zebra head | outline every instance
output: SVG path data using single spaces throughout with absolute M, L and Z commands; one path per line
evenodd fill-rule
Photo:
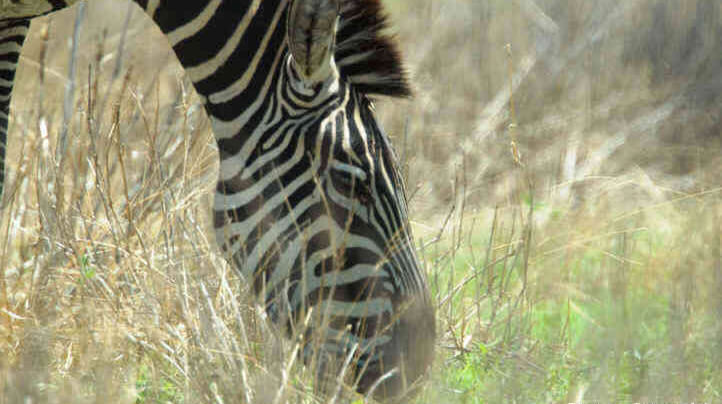
M 416 255 L 409 224 L 404 187 L 394 150 L 374 116 L 370 85 L 384 87 L 387 81 L 406 86 L 396 51 L 390 39 L 377 36 L 384 19 L 372 8 L 379 2 L 368 1 L 359 9 L 359 2 L 343 2 L 339 0 L 296 0 L 291 3 L 288 16 L 287 37 L 289 49 L 287 72 L 289 94 L 294 94 L 307 115 L 317 116 L 318 126 L 309 126 L 314 141 L 307 151 L 317 162 L 314 181 L 317 203 L 306 228 L 310 231 L 298 240 L 305 243 L 306 258 L 299 285 L 289 297 L 291 307 L 314 308 L 321 332 L 321 353 L 352 355 L 354 348 L 360 370 L 356 376 L 360 391 L 367 391 L 381 385 L 380 396 L 396 395 L 406 388 L 403 384 L 415 381 L 428 365 L 432 348 L 434 323 L 424 273 Z M 363 20 L 363 16 L 381 18 L 374 24 Z M 363 31 L 355 32 L 354 24 L 363 24 Z M 373 45 L 365 44 L 371 37 L 375 39 Z M 397 95 L 408 95 L 406 87 Z M 313 220 L 320 224 L 314 228 Z
M 273 96 L 263 122 L 256 129 L 258 136 L 251 146 L 242 146 L 249 152 L 240 176 L 225 182 L 216 197 L 216 210 L 224 208 L 231 225 L 217 227 L 238 267 L 261 297 L 272 319 L 287 325 L 289 330 L 305 337 L 304 357 L 330 374 L 340 370 L 331 362 L 355 361 L 350 381 L 362 392 L 374 391 L 377 397 L 398 396 L 425 373 L 433 353 L 434 319 L 423 271 L 416 254 L 409 224 L 404 186 L 393 147 L 377 122 L 370 97 L 374 95 L 407 96 L 409 91 L 394 42 L 379 32 L 386 26 L 378 0 L 292 0 L 286 13 L 286 49 L 280 59 L 278 79 L 270 85 Z M 253 202 L 229 211 L 225 202 L 254 188 Z M 239 237 L 232 224 L 252 222 L 254 229 Z

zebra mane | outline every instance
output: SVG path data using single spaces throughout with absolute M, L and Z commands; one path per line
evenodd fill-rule
M 388 26 L 388 18 L 382 7 L 380 0 L 342 0 L 340 16 L 336 39 L 336 47 L 334 55 L 341 77 L 345 79 L 360 92 L 369 95 L 381 95 L 395 97 L 407 97 L 411 95 L 411 90 L 401 56 L 394 38 L 383 32 Z

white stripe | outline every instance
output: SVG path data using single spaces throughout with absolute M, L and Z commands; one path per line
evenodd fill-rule
M 267 28 L 264 36 L 262 42 L 258 44 L 258 48 L 248 67 L 241 77 L 224 90 L 217 93 L 211 94 L 208 98 L 210 102 L 215 103 L 227 102 L 237 96 L 241 91 L 247 87 L 258 67 L 260 61 L 267 48 L 270 39 L 276 30 L 285 7 L 278 7 L 273 19 Z M 193 67 L 186 70 L 191 78 L 195 81 L 199 81 L 209 76 L 215 72 L 219 66 L 223 65 L 235 48 L 234 38 L 232 37 L 222 51 L 211 60 L 204 64 L 197 67 Z M 252 7 L 257 5 L 258 0 L 255 1 Z M 233 42 L 233 47 L 227 46 Z M 234 34 L 234 36 L 238 33 L 241 27 Z M 272 71 L 276 71 L 275 65 Z M 279 46 L 279 50 L 284 48 Z
M 262 136 L 266 134 L 272 123 L 260 125 L 254 129 L 245 141 L 241 149 L 238 153 L 232 156 L 226 156 L 221 160 L 219 168 L 220 172 L 219 177 L 219 181 L 226 181 L 241 174 L 241 180 L 248 180 L 262 167 L 272 159 L 280 155 L 283 151 L 280 147 L 272 151 L 269 151 L 249 165 L 246 164 L 251 154 L 260 147 L 259 143 Z M 289 122 L 277 130 L 286 130 L 294 122 Z M 285 148 L 289 141 L 285 141 L 281 146 Z M 290 132 L 287 134 L 288 140 L 292 137 Z M 291 132 L 295 129 L 290 129 Z
M 340 171 L 347 173 L 352 176 L 357 178 L 359 182 L 365 182 L 367 179 L 367 175 L 364 170 L 356 166 L 342 162 L 337 160 L 333 160 L 331 164 L 331 168 Z
M 362 247 L 370 251 L 380 252 L 375 245 L 368 244 L 368 239 L 348 234 L 345 230 L 338 227 L 336 223 L 324 216 L 316 220 L 310 225 L 303 228 L 302 233 L 280 256 L 278 264 L 272 273 L 267 285 L 269 291 L 277 287 L 288 278 L 292 270 L 292 266 L 301 250 L 312 237 L 324 231 L 329 231 L 331 239 L 331 246 L 315 252 L 305 260 L 305 272 L 302 279 L 303 284 L 297 288 L 291 300 L 291 304 L 295 307 L 299 305 L 303 296 L 319 288 L 322 284 L 329 285 L 337 285 L 351 283 L 367 277 L 373 277 L 380 281 L 388 278 L 388 274 L 381 271 L 380 267 L 366 264 L 360 264 L 338 271 L 328 270 L 331 271 L 319 277 L 315 275 L 315 268 L 328 258 L 333 257 L 340 248 Z
M 306 281 L 303 285 L 299 285 L 290 300 L 292 307 L 296 308 L 302 304 L 304 297 L 321 287 L 321 285 L 330 286 L 335 285 L 339 286 L 348 284 L 368 278 L 375 282 L 377 282 L 374 287 L 387 289 L 390 293 L 395 291 L 390 281 L 388 281 L 389 277 L 377 267 L 369 265 L 357 265 L 327 273 L 320 277 L 314 276 L 314 267 L 317 265 L 311 265 L 311 262 L 307 262 Z
M 315 337 L 319 338 L 323 338 L 324 342 L 320 346 L 320 351 L 333 354 L 346 354 L 352 345 L 359 344 L 358 352 L 369 354 L 369 360 L 373 362 L 378 360 L 383 351 L 377 348 L 390 342 L 392 338 L 388 335 L 384 334 L 377 335 L 370 338 L 361 338 L 346 331 L 335 330 L 329 327 L 325 327 L 316 331 Z M 310 343 L 304 346 L 304 356 L 308 357 L 310 355 L 320 353 L 315 350 L 318 345 Z M 373 350 L 373 354 L 369 351 Z
M 302 304 L 304 297 L 322 285 L 337 285 L 355 282 L 366 277 L 374 277 L 380 281 L 389 277 L 387 273 L 380 270 L 380 265 L 372 266 L 364 264 L 360 264 L 338 271 L 332 271 L 319 277 L 315 276 L 315 268 L 325 259 L 334 254 L 340 247 L 351 248 L 362 248 L 383 259 L 383 251 L 367 238 L 349 233 L 342 229 L 332 220 L 327 216 L 321 216 L 310 226 L 302 230 L 310 234 L 304 238 L 300 238 L 295 241 L 299 244 L 306 242 L 314 235 L 324 230 L 328 230 L 331 234 L 331 247 L 315 253 L 307 259 L 303 281 L 303 285 L 296 289 L 291 299 L 291 304 L 294 308 Z M 283 274 L 274 274 L 279 279 L 283 279 Z M 388 290 L 393 291 L 393 286 Z M 285 273 L 288 276 L 289 269 Z
M 46 1 L 29 1 L 23 0 L 17 3 L 11 1 L 1 0 L 0 4 L 2 4 L 2 16 L 10 18 L 26 17 L 34 17 L 48 12 L 52 10 L 52 7 L 50 3 Z M 76 0 L 71 0 L 67 2 L 73 4 Z
M 284 72 L 287 78 L 287 85 L 294 91 L 288 91 L 288 98 L 283 100 L 290 108 L 297 109 L 302 108 L 307 110 L 326 103 L 331 99 L 338 97 L 340 86 L 338 71 L 333 60 L 331 60 L 332 68 L 332 72 L 327 79 L 322 82 L 322 87 L 316 91 L 312 86 L 302 80 L 298 80 L 294 78 L 291 72 L 293 68 L 290 54 L 286 59 Z M 314 96 L 306 100 L 297 97 L 296 92 L 307 97 Z
M 260 262 L 265 256 L 270 247 L 274 245 L 278 242 L 280 236 L 292 226 L 298 226 L 298 217 L 300 216 L 313 205 L 320 202 L 321 198 L 317 193 L 313 193 L 303 200 L 281 219 L 276 221 L 269 230 L 265 232 L 261 238 L 254 247 L 253 251 L 248 254 L 248 261 L 246 264 L 251 268 L 257 268 Z M 308 176 L 299 177 L 300 181 L 296 184 L 292 183 L 293 187 L 280 192 L 273 199 L 281 203 L 273 203 L 272 208 L 263 213 L 268 214 L 271 210 L 276 208 L 281 204 L 285 204 L 287 199 L 295 189 L 306 183 L 312 177 Z M 331 219 L 324 216 L 327 221 Z
M 229 121 L 224 121 L 212 116 L 211 119 L 213 130 L 216 139 L 227 139 L 237 135 L 243 125 L 249 120 L 251 116 L 257 112 L 269 95 L 270 85 L 274 75 L 272 74 L 267 74 L 266 80 L 260 92 L 256 94 L 256 98 L 253 103 L 246 108 L 242 113 L 235 118 Z M 279 49 L 270 72 L 276 71 L 279 62 L 283 53 Z M 245 152 L 242 151 L 241 154 L 250 152 L 254 146 L 249 146 L 248 148 L 244 147 Z M 250 138 L 245 141 L 255 145 L 258 139 L 253 140 Z M 261 136 L 259 132 L 256 137 Z
M 214 204 L 214 210 L 226 210 L 235 209 L 248 203 L 258 196 L 265 188 L 273 182 L 278 180 L 277 176 L 273 174 L 268 174 L 258 181 L 254 182 L 250 187 L 246 188 L 239 192 L 231 194 L 217 194 Z M 276 168 L 277 172 L 281 173 L 285 173 L 299 161 L 303 158 L 305 149 L 303 136 L 300 138 L 296 146 L 296 150 L 292 157 Z M 266 153 L 263 157 L 264 161 L 274 158 L 281 154 L 286 148 L 290 142 L 291 137 L 289 134 L 282 145 L 273 151 Z
M 4 43 L 0 43 L 0 55 L 8 54 L 14 52 L 19 52 L 21 48 L 21 46 L 17 43 L 13 41 L 12 41 Z
M 259 241 L 253 251 L 249 253 L 246 262 L 243 263 L 241 270 L 243 275 L 248 279 L 253 279 L 254 272 L 258 267 L 260 260 L 264 258 L 264 255 L 270 246 L 277 241 L 279 236 L 291 225 L 296 224 L 294 214 L 289 214 L 281 220 L 275 222 L 274 227 L 265 233 L 263 238 Z M 296 212 L 303 213 L 315 204 L 319 202 L 319 198 L 314 195 L 301 201 L 295 208 Z M 247 236 L 232 246 L 229 250 L 234 255 L 238 253 L 245 243 Z M 237 227 L 228 232 L 233 234 L 233 230 L 237 230 Z M 244 230 L 241 226 L 241 230 Z
M 243 167 L 236 166 L 236 171 L 241 170 L 240 174 L 242 179 L 245 180 L 251 178 L 264 166 L 284 152 L 290 141 L 293 137 L 293 133 L 297 133 L 298 129 L 294 127 L 289 128 L 289 126 L 294 126 L 298 124 L 298 122 L 290 122 L 286 121 L 282 126 L 278 128 L 277 132 L 273 134 L 271 139 L 269 139 L 265 142 L 263 147 L 266 151 L 263 155 L 258 158 L 249 165 L 243 165 Z M 281 144 L 272 150 L 264 146 L 274 140 L 283 133 L 285 133 L 285 137 Z M 273 122 L 263 126 L 265 131 L 268 127 L 273 126 Z M 299 136 L 299 138 L 303 138 L 303 136 Z M 247 156 L 243 159 L 246 160 Z
M 325 333 L 326 340 L 333 341 L 341 341 L 345 340 L 351 343 L 359 343 L 362 352 L 370 348 L 387 343 L 391 341 L 391 337 L 385 334 L 378 335 L 370 338 L 364 338 L 350 333 L 345 330 L 339 330 L 328 327 L 323 330 L 318 332 Z
M 286 204 L 286 199 L 294 192 L 303 185 L 312 180 L 313 176 L 312 173 L 318 169 L 318 163 L 314 163 L 310 169 L 300 175 L 292 182 L 271 198 L 263 202 L 263 207 L 243 222 L 237 222 L 227 225 L 220 229 L 216 229 L 218 234 L 232 236 L 238 235 L 240 238 L 236 244 L 231 248 L 231 253 L 235 254 L 241 248 L 249 234 L 272 211 L 282 204 Z M 263 239 L 273 238 L 275 240 L 281 233 L 280 228 L 284 229 L 289 225 L 286 222 L 295 220 L 294 214 L 290 213 L 280 221 L 275 223 L 273 228 L 269 231 L 265 233 Z M 310 197 L 303 200 L 299 205 L 294 207 L 294 212 L 299 214 L 309 208 L 312 204 L 320 201 L 320 196 L 315 193 Z M 255 265 L 245 265 L 245 267 L 256 268 L 258 257 L 255 257 Z M 276 173 L 268 173 L 272 176 L 276 176 Z M 261 243 L 259 240 L 256 250 Z M 249 259 L 254 259 L 254 257 L 249 257 Z
M 277 141 L 279 137 L 285 134 L 286 136 L 291 133 L 296 132 L 297 129 L 289 129 L 289 120 L 287 118 L 285 123 L 273 133 L 263 142 L 262 146 L 262 150 L 266 151 L 270 149 Z M 264 122 L 269 122 L 266 126 L 270 127 L 275 125 L 283 119 L 282 108 L 276 107 L 273 116 L 272 120 L 267 116 L 264 117 Z M 293 120 L 290 120 L 294 126 L 300 122 L 293 122 Z M 275 104 L 279 106 L 279 102 Z
M 256 13 L 260 0 L 254 0 L 248 10 L 239 23 L 232 35 L 226 39 L 225 44 L 214 57 L 200 65 L 190 68 L 186 70 L 191 78 L 195 81 L 203 80 L 211 75 L 221 66 L 226 63 L 231 54 L 235 51 L 244 33 L 248 27 Z M 262 53 L 261 49 L 257 49 L 257 54 Z
M 319 319 L 322 316 L 334 316 L 345 317 L 349 316 L 356 317 L 366 317 L 377 316 L 387 312 L 392 314 L 393 308 L 390 299 L 386 298 L 373 298 L 355 302 L 345 302 L 333 300 L 323 300 L 315 305 L 316 308 L 314 312 Z
M 171 45 L 174 46 L 180 42 L 192 36 L 202 29 L 205 26 L 221 4 L 223 0 L 211 0 L 206 6 L 203 11 L 190 21 L 183 25 L 167 33 L 166 36 Z M 152 16 L 155 12 L 158 5 L 159 0 L 155 0 L 154 6 L 152 6 L 153 2 L 149 3 L 148 14 Z M 154 7 L 152 12 L 150 7 Z
M 4 61 L 0 61 L 0 70 L 7 70 L 5 71 L 15 70 L 16 68 L 16 63 L 12 62 Z
M 146 10 L 147 15 L 153 18 L 155 17 L 155 13 L 160 4 L 160 0 L 149 0 L 147 5 Z
M 2 38 L 6 38 L 10 36 L 21 35 L 25 36 L 28 30 L 29 29 L 25 26 L 23 25 L 20 25 L 7 29 L 2 30 Z

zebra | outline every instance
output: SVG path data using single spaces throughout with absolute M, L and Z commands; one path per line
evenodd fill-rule
M 164 33 L 198 93 L 209 116 L 219 151 L 220 163 L 212 216 L 217 245 L 244 281 L 248 282 L 269 317 L 290 335 L 301 323 L 310 324 L 302 333 L 305 363 L 318 363 L 318 376 L 329 378 L 343 358 L 354 357 L 352 384 L 358 392 L 386 400 L 402 396 L 427 373 L 434 353 L 435 317 L 425 274 L 417 256 L 409 224 L 406 194 L 395 151 L 376 119 L 373 101 L 377 96 L 408 97 L 412 93 L 395 40 L 385 33 L 389 23 L 379 0 L 212 0 L 184 2 L 182 8 L 168 0 L 134 0 Z M 3 178 L 10 99 L 16 65 L 31 18 L 67 7 L 79 0 L 0 0 L 0 182 Z

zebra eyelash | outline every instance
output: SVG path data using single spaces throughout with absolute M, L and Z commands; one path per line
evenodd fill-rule
M 366 183 L 368 176 L 366 172 L 362 169 L 354 165 L 350 164 L 344 163 L 338 160 L 334 160 L 331 164 L 331 169 L 348 174 L 351 178 L 355 178 L 362 183 Z
M 347 198 L 355 198 L 360 201 L 363 205 L 367 205 L 371 201 L 372 193 L 369 178 L 369 174 L 364 170 L 357 166 L 336 160 L 334 160 L 330 165 L 329 173 L 333 183 L 340 187 L 339 191 Z

